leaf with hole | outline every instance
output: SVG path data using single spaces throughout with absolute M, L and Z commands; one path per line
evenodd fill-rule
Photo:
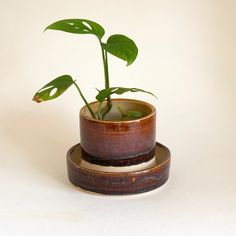
M 67 75 L 63 75 L 59 77 L 50 82 L 43 87 L 34 95 L 33 100 L 37 102 L 38 103 L 45 101 L 51 100 L 56 98 L 66 91 L 74 82 L 71 76 Z
M 51 29 L 52 30 L 57 30 L 71 33 L 80 34 L 91 34 L 95 35 L 100 39 L 102 38 L 105 33 L 105 31 L 102 26 L 95 22 L 85 19 L 64 19 L 66 20 L 61 20 L 53 23 L 47 27 L 46 28 L 45 30 Z
M 136 45 L 133 40 L 124 35 L 117 34 L 109 37 L 106 44 L 104 43 L 102 44 L 104 49 L 111 54 L 127 62 L 127 65 L 129 65 L 133 63 L 136 58 L 138 53 L 138 49 Z
M 100 90 L 97 96 L 96 95 L 96 99 L 100 102 L 104 102 L 106 99 L 108 97 L 113 94 L 115 94 L 120 95 L 127 92 L 142 92 L 147 93 L 155 97 L 156 97 L 153 93 L 146 91 L 142 89 L 134 88 L 115 87 L 109 87 L 111 88 L 105 89 Z

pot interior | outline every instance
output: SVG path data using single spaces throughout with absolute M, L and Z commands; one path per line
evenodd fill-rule
M 123 118 L 120 109 L 121 109 L 124 114 L 135 111 L 135 112 L 139 112 L 143 113 L 143 117 L 150 115 L 154 113 L 155 113 L 155 107 L 150 104 L 142 101 L 129 99 L 112 99 L 113 106 L 109 113 L 106 116 L 104 120 L 111 121 L 123 121 L 127 119 Z M 84 106 L 81 110 L 81 115 L 91 118 L 92 118 L 86 106 Z M 98 109 L 99 103 L 97 102 L 93 102 L 89 104 L 95 113 Z M 105 107 L 106 103 L 105 101 L 103 107 Z M 130 118 L 126 120 L 134 120 Z

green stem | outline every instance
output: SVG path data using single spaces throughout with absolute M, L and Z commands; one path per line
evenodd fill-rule
M 125 117 L 126 117 L 126 116 L 121 108 L 122 107 L 117 106 L 118 111 L 121 113 L 122 119 Z
M 105 50 L 105 64 L 106 74 L 105 87 L 108 88 L 110 87 L 109 83 L 109 79 L 108 64 L 108 60 L 107 53 Z
M 86 106 L 88 109 L 91 115 L 95 120 L 96 118 L 96 117 L 94 113 L 89 104 L 82 93 L 82 92 L 76 82 L 75 81 L 73 82 L 79 93 L 81 97 L 86 105 Z
M 99 103 L 98 112 L 98 119 L 101 120 L 102 118 L 101 111 L 103 103 L 101 102 Z
M 105 53 L 102 45 L 102 41 L 100 40 L 99 39 L 102 53 L 103 64 L 104 70 L 105 86 L 105 88 L 109 88 L 109 79 L 108 66 L 106 52 Z
M 108 61 L 107 52 L 103 49 L 102 45 L 102 41 L 100 39 L 100 43 L 102 54 L 103 64 L 104 70 L 105 86 L 106 90 L 107 89 L 110 87 L 109 82 L 109 78 L 108 65 Z M 108 96 L 107 99 L 107 107 L 104 112 L 102 116 L 102 119 L 104 119 L 105 115 L 109 112 L 112 107 L 112 101 L 110 96 Z

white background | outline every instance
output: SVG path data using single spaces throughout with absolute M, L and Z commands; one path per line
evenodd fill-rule
M 108 1 L 76 0 L 21 0 L 0 0 L 0 92 L 0 235 L 113 235 L 132 235 L 231 236 L 236 235 L 235 223 L 236 219 L 236 98 L 236 1 L 224 0 L 147 0 L 143 1 L 131 0 Z M 47 103 L 37 104 L 31 101 L 35 92 L 49 81 L 63 74 L 70 74 L 77 80 L 89 101 L 93 101 L 96 93 L 95 87 L 102 88 L 104 83 L 100 50 L 96 38 L 88 35 L 76 35 L 53 31 L 42 33 L 45 27 L 53 22 L 65 18 L 86 18 L 99 22 L 106 29 L 106 36 L 117 33 L 125 34 L 134 39 L 139 48 L 138 58 L 131 67 L 126 67 L 124 62 L 111 56 L 109 57 L 111 85 L 116 86 L 138 87 L 153 91 L 158 96 L 158 100 L 142 94 L 132 94 L 125 96 L 147 101 L 155 105 L 158 111 L 157 140 L 169 147 L 172 153 L 172 163 L 170 180 L 163 190 L 134 197 L 108 197 L 89 194 L 74 188 L 67 179 L 65 156 L 68 149 L 79 141 L 78 119 L 79 109 L 83 104 L 74 87 L 58 99 Z

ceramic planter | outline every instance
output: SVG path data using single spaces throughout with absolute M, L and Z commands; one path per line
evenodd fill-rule
M 113 106 L 106 120 L 100 121 L 92 118 L 86 106 L 81 109 L 80 114 L 80 132 L 81 142 L 70 149 L 67 154 L 67 159 L 68 177 L 72 184 L 85 190 L 98 193 L 114 195 L 136 194 L 146 192 L 157 188 L 163 185 L 169 179 L 169 171 L 171 158 L 169 149 L 163 145 L 156 142 L 156 110 L 151 104 L 141 101 L 129 99 L 113 99 Z M 120 119 L 121 115 L 116 107 L 120 107 L 125 112 L 132 110 L 141 111 L 145 113 L 144 117 L 137 119 L 124 121 Z M 98 105 L 97 101 L 90 104 L 92 109 L 97 110 Z
M 157 188 L 163 185 L 167 181 L 169 177 L 170 157 L 170 153 L 169 149 L 160 143 L 156 143 L 155 154 L 155 161 L 152 167 L 145 169 L 137 171 L 114 172 L 102 171 L 98 171 L 84 167 L 82 164 L 82 156 L 80 144 L 75 145 L 68 151 L 67 158 L 68 177 L 72 184 L 81 188 L 88 191 L 104 194 L 115 195 L 119 195 L 134 194 L 146 192 Z
M 148 103 L 142 101 L 129 99 L 113 99 L 113 105 L 112 109 L 107 117 L 108 120 L 100 121 L 102 120 L 96 120 L 91 117 L 86 106 L 83 107 L 80 112 L 80 130 L 82 158 L 91 163 L 106 166 L 125 166 L 137 164 L 148 161 L 153 158 L 155 154 L 156 138 L 156 111 L 155 107 Z M 140 111 L 145 113 L 145 116 L 139 119 L 122 121 L 120 119 L 121 115 L 118 111 L 117 107 L 120 107 L 125 112 L 132 110 Z M 93 110 L 97 110 L 98 102 L 94 102 L 90 104 Z

